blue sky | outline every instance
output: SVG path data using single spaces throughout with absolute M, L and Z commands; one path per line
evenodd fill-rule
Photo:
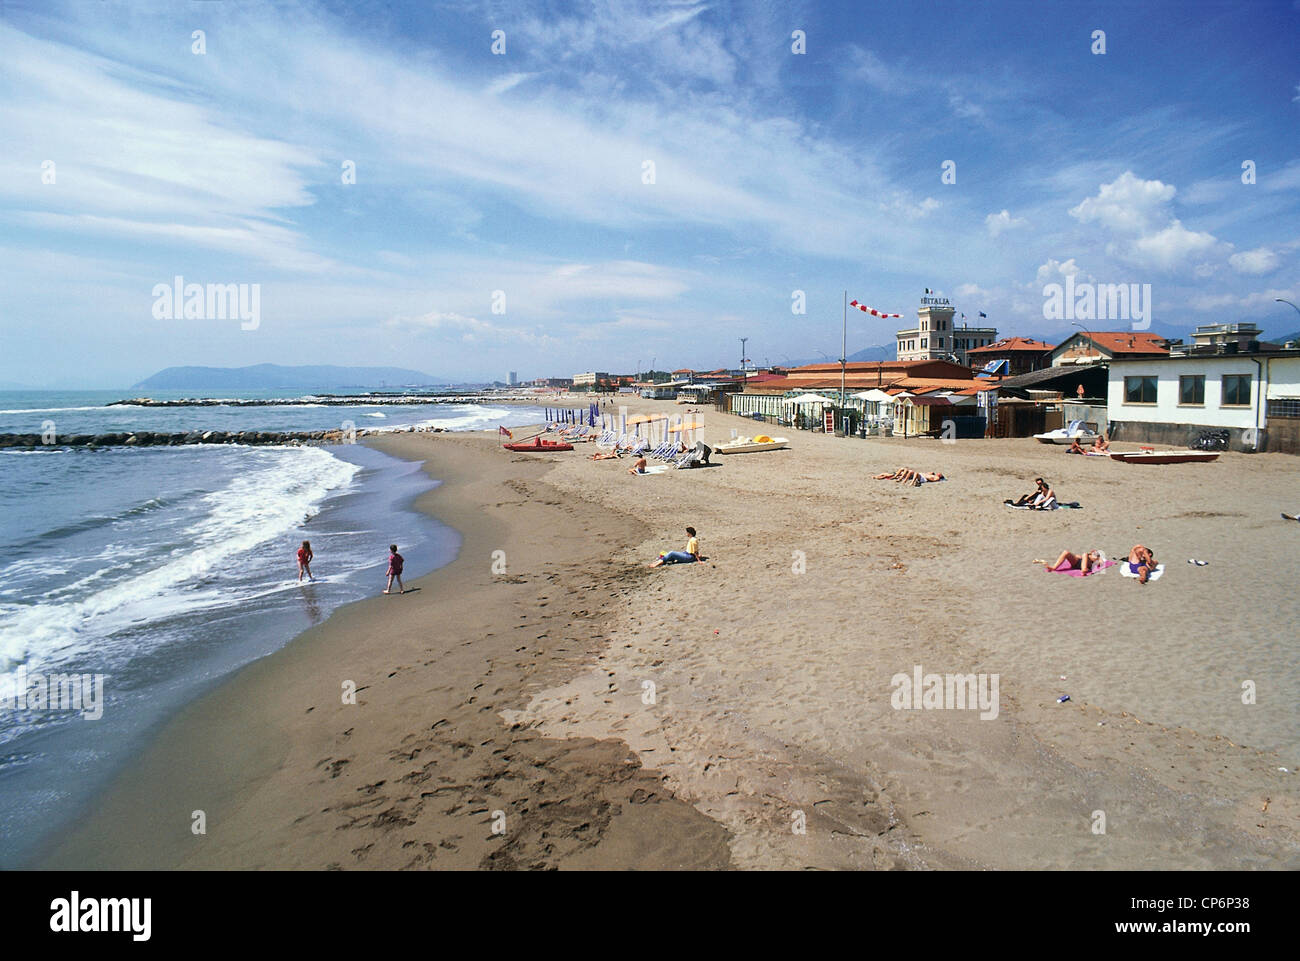
M 735 366 L 743 335 L 754 363 L 839 355 L 842 294 L 912 320 L 924 287 L 947 295 L 972 323 L 983 310 L 1002 333 L 1062 339 L 1074 328 L 1043 317 L 1043 286 L 1073 272 L 1078 282 L 1152 284 L 1155 331 L 1184 337 L 1195 324 L 1253 319 L 1274 336 L 1300 329 L 1300 313 L 1274 299 L 1300 300 L 1300 2 L 1148 3 L 444 3 L 24 2 L 0 2 L 0 380 L 39 386 L 122 386 L 171 364 L 369 364 L 413 367 L 446 379 L 502 379 L 648 366 Z M 227 319 L 157 320 L 152 289 L 179 274 L 188 282 L 260 284 L 261 316 L 255 331 Z M 898 322 L 850 316 L 849 351 L 892 342 Z M 806 292 L 807 314 L 791 313 L 793 291 Z M 1105 30 L 1106 53 L 1092 54 L 1093 30 Z M 1242 162 L 1254 161 L 1256 183 L 1242 184 Z M 792 53 L 794 30 L 804 31 L 807 53 Z M 204 30 L 205 54 L 193 53 L 193 30 Z M 343 162 L 355 163 L 356 183 L 342 183 Z M 495 30 L 504 31 L 505 54 L 491 52 Z M 941 182 L 946 160 L 955 163 L 956 183 Z

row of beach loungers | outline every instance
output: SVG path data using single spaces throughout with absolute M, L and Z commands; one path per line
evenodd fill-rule
M 643 456 L 682 468 L 700 457 L 696 449 L 689 449 L 685 452 L 680 451 L 677 437 L 667 437 L 653 445 L 649 439 L 633 433 L 620 433 L 615 429 L 607 429 L 597 432 L 596 428 L 585 425 L 572 425 L 550 424 L 548 430 L 567 440 L 588 440 L 595 434 L 594 441 L 598 447 L 608 448 L 637 457 Z

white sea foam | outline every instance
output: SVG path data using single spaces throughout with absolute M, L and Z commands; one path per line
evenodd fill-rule
M 184 533 L 185 545 L 161 555 L 152 566 L 96 590 L 93 584 L 102 570 L 79 580 L 80 591 L 59 590 L 33 604 L 0 603 L 0 671 L 24 660 L 32 670 L 78 658 L 89 663 L 114 657 L 112 634 L 125 629 L 236 602 L 227 585 L 216 584 L 227 567 L 238 566 L 241 556 L 296 529 L 329 493 L 349 483 L 360 467 L 338 459 L 321 448 L 265 448 L 243 450 L 240 455 L 252 463 L 221 489 L 197 499 L 197 516 Z M 116 561 L 142 560 L 138 549 L 132 557 L 115 556 Z M 265 593 L 265 585 L 254 585 L 253 595 Z

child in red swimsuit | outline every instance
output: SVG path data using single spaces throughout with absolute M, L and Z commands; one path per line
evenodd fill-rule
M 390 545 L 390 554 L 387 574 L 388 578 L 387 587 L 383 593 L 390 594 L 394 579 L 397 581 L 400 593 L 405 593 L 404 586 L 401 576 L 404 563 L 404 559 L 397 551 L 397 545 Z
M 300 583 L 305 572 L 309 580 L 314 582 L 314 577 L 310 570 L 310 563 L 313 557 L 310 541 L 304 540 L 297 552 L 297 558 L 299 569 L 298 580 Z

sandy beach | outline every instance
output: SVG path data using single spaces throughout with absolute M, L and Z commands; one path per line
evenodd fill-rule
M 560 454 L 510 454 L 486 434 L 398 434 L 366 442 L 415 461 L 444 483 L 417 503 L 463 534 L 457 561 L 410 585 L 415 592 L 357 602 L 239 674 L 177 717 L 39 866 L 205 868 L 625 868 L 864 869 L 949 868 L 1300 868 L 1300 807 L 1295 800 L 1296 739 L 1294 551 L 1300 528 L 1277 517 L 1296 508 L 1296 461 L 1284 455 L 1226 454 L 1213 464 L 1131 466 L 1020 440 L 843 439 L 789 431 L 790 450 L 714 459 L 721 467 L 630 478 L 625 461 L 590 462 L 587 448 Z M 970 710 L 895 710 L 891 677 L 923 672 L 998 675 L 997 717 Z M 1141 541 L 1168 565 L 1162 580 L 1143 586 L 1110 570 L 1085 579 L 1047 573 L 1032 560 L 1097 547 L 1113 557 Z M 1081 509 L 1039 513 L 1003 507 L 1039 474 Z M 687 523 L 699 529 L 706 563 L 646 569 L 658 551 L 683 547 Z M 945 472 L 948 481 L 910 489 L 869 475 L 903 466 Z M 706 443 L 756 425 L 705 409 Z M 190 833 L 193 811 L 206 812 L 207 835 Z M 634 410 L 679 411 L 673 404 L 633 401 Z M 346 681 L 356 683 L 356 705 L 340 703 Z M 1242 704 L 1245 681 L 1254 682 L 1257 704 Z

